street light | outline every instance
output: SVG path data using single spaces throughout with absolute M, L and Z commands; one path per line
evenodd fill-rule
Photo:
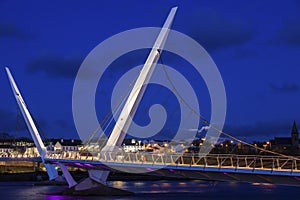
M 271 143 L 272 142 L 268 141 L 266 143 L 269 147 L 271 150 Z

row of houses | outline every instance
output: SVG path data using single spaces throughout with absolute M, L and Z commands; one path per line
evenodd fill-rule
M 38 152 L 36 147 L 33 141 L 27 138 L 19 138 L 15 139 L 8 138 L 4 139 L 0 139 L 0 156 L 11 155 L 18 155 L 37 156 Z M 78 151 L 79 149 L 83 147 L 82 144 L 81 140 L 71 139 L 51 139 L 46 142 L 46 147 L 48 151 L 53 151 L 57 152 L 64 151 Z
M 255 146 L 266 149 L 290 155 L 300 155 L 300 143 L 298 130 L 296 126 L 296 122 L 294 122 L 291 133 L 291 137 L 276 137 L 272 140 L 265 142 L 254 142 L 252 148 L 251 146 L 244 145 L 239 142 L 235 143 L 229 140 L 219 144 L 215 144 L 211 152 L 212 153 L 224 153 L 247 154 L 255 154 L 257 150 L 253 146 Z M 198 152 L 206 138 L 202 138 L 194 141 L 190 146 L 186 146 L 182 143 L 183 144 L 178 143 L 178 144 L 174 146 L 169 145 L 169 141 L 157 141 L 151 140 L 149 141 L 145 140 L 143 141 L 135 139 L 124 139 L 122 146 L 123 151 L 128 152 L 150 151 L 153 152 L 165 151 L 172 152 L 177 152 L 178 149 L 185 149 L 187 153 L 190 152 Z M 37 156 L 38 154 L 37 150 L 32 140 L 25 138 L 11 139 L 13 138 L 4 138 L 4 139 L 0 137 L 0 156 L 18 154 L 30 156 Z M 47 145 L 46 146 L 48 151 L 59 152 L 82 151 L 86 150 L 82 144 L 81 140 L 71 139 L 52 139 L 47 141 Z M 99 145 L 90 145 L 96 151 L 100 149 Z
M 38 156 L 38 152 L 36 147 L 33 141 L 27 138 L 19 138 L 17 139 L 0 139 L 0 156 L 7 155 L 21 155 L 34 156 Z M 91 150 L 90 147 L 94 145 L 89 145 L 89 149 L 85 149 L 83 145 L 81 140 L 71 139 L 51 139 L 46 142 L 47 151 L 57 152 L 57 153 L 61 152 L 80 151 Z M 157 151 L 167 144 L 167 141 L 142 141 L 134 139 L 125 139 L 122 144 L 122 148 L 124 152 L 132 152 L 134 153 L 140 151 Z M 100 148 L 93 148 L 94 151 Z
M 17 155 L 21 154 L 22 155 L 35 156 L 39 155 L 36 147 L 33 141 L 27 138 L 23 138 L 13 139 L 9 138 L 11 139 L 0 139 L 0 156 L 3 155 L 11 155 L 15 154 Z M 51 139 L 49 140 L 48 140 L 46 145 L 47 151 L 58 152 L 75 151 L 79 151 L 84 150 L 84 147 L 81 140 L 71 139 Z M 131 152 L 144 151 L 145 147 L 144 143 L 140 141 L 136 141 L 135 139 L 125 139 L 122 146 L 124 151 L 127 152 Z

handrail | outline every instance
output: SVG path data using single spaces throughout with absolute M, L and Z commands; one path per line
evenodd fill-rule
M 300 163 L 299 158 L 292 157 L 287 157 L 264 155 L 247 155 L 225 154 L 190 154 L 168 153 L 162 153 L 142 152 L 132 153 L 121 151 L 115 151 L 111 152 L 103 152 L 95 154 L 92 153 L 86 154 L 78 152 L 65 152 L 61 153 L 55 152 L 51 152 L 46 155 L 46 159 L 74 160 L 85 161 L 96 161 L 108 163 L 122 163 L 141 164 L 139 165 L 147 164 L 168 166 L 177 165 L 175 166 L 208 167 L 242 169 L 250 169 L 257 170 L 255 169 L 274 170 L 283 170 L 300 171 Z

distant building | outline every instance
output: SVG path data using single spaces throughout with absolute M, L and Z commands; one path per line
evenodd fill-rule
M 14 155 L 15 156 L 19 156 L 21 155 L 29 157 L 35 156 L 39 156 L 39 153 L 32 139 L 23 137 L 21 138 L 15 138 L 6 133 L 0 133 L 0 157 L 5 157 Z M 80 150 L 83 146 L 81 140 L 71 139 L 50 139 L 44 142 L 47 149 L 47 151 L 54 151 L 58 152 L 62 151 L 69 152 L 76 151 Z
M 294 122 L 291 134 L 292 140 L 292 147 L 296 147 L 299 148 L 299 136 L 298 129 L 297 129 L 295 121 Z
M 11 154 L 12 152 L 13 154 L 14 148 L 10 145 L 0 145 L 0 156 L 7 156 Z
M 278 152 L 283 153 L 294 154 L 298 154 L 300 153 L 299 149 L 300 149 L 299 143 L 300 143 L 298 130 L 296 126 L 296 122 L 294 121 L 291 133 L 291 137 L 275 137 L 274 140 L 271 140 L 271 149 Z
M 29 157 L 32 156 L 39 156 L 39 153 L 35 145 L 31 146 L 29 146 L 27 147 L 25 153 L 23 154 Z
M 1 156 L 9 156 L 13 154 L 15 155 L 18 154 L 23 154 L 26 152 L 26 148 L 33 145 L 33 141 L 27 138 L 16 138 L 3 137 L 4 134 L 2 132 L 1 136 L 2 135 L 0 139 L 0 152 Z M 8 135 L 10 134 L 5 134 Z
M 78 151 L 79 146 L 83 144 L 82 143 L 81 140 L 67 139 L 69 140 L 65 139 L 59 139 L 61 140 L 52 141 L 52 144 L 54 144 L 53 149 L 53 150 L 57 152 L 64 151 Z
M 125 139 L 123 142 L 122 147 L 125 152 L 134 152 L 143 151 L 145 150 L 145 146 L 144 145 L 141 141 L 137 141 L 134 139 Z

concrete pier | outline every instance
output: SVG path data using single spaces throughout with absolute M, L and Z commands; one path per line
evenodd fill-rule
M 134 193 L 132 192 L 119 189 L 107 186 L 108 185 L 101 184 L 95 181 L 88 177 L 83 180 L 76 185 L 63 192 L 63 195 L 67 195 L 86 196 L 125 196 L 134 195 Z

